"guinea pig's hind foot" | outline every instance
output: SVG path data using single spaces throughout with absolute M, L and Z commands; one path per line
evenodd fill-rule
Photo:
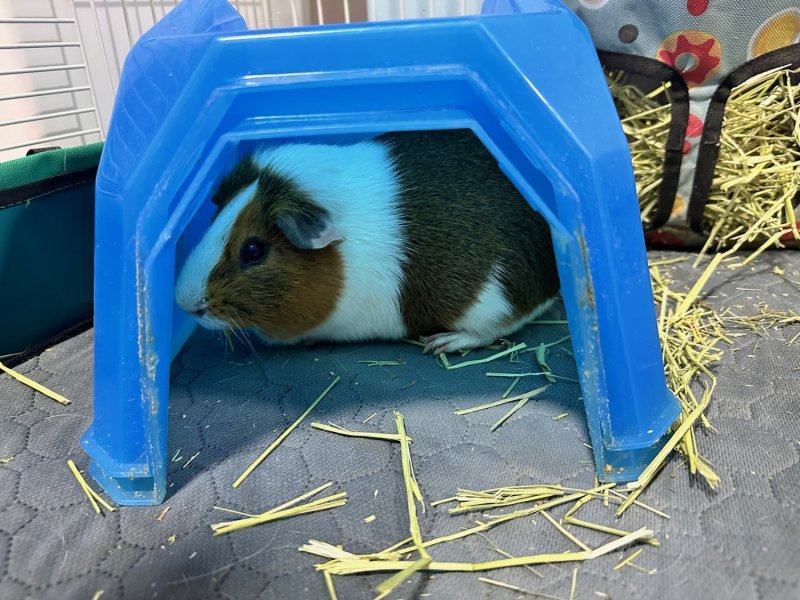
M 425 353 L 432 352 L 437 356 L 446 352 L 453 352 L 488 346 L 496 341 L 497 337 L 482 335 L 467 331 L 456 331 L 431 335 L 426 338 L 424 351 Z

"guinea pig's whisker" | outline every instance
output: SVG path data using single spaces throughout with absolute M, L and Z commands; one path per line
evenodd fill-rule
M 236 326 L 230 326 L 230 330 L 236 338 L 238 340 L 246 344 L 250 342 L 242 335 L 242 331 L 240 327 Z
M 244 323 L 244 320 L 241 316 L 239 312 L 235 307 L 231 307 L 231 309 L 236 316 L 232 315 L 231 318 L 238 331 L 241 335 L 236 335 L 244 342 L 248 345 L 253 352 L 256 352 Z

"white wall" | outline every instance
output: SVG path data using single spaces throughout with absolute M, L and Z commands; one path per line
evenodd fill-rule
M 475 14 L 480 12 L 481 0 L 368 0 L 368 6 L 369 20 L 387 20 L 404 18 L 411 19 L 433 17 L 443 17 L 460 15 Z

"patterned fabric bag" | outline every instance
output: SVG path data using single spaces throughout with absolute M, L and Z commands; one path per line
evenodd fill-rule
M 794 210 L 800 189 L 800 9 L 798 0 L 649 0 L 565 0 L 565 4 L 586 23 L 597 47 L 630 142 L 644 222 L 650 243 L 677 246 L 700 245 L 712 236 L 712 247 L 723 247 L 758 221 L 764 226 L 760 240 L 775 236 L 778 245 L 792 244 L 799 238 Z

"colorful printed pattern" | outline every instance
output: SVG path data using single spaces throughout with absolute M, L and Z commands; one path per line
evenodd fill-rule
M 692 87 L 705 83 L 718 69 L 720 63 L 721 47 L 717 39 L 713 36 L 703 31 L 689 30 L 675 33 L 667 37 L 662 43 L 656 54 L 657 58 L 673 67 L 682 74 L 688 86 Z
M 737 0 L 564 0 L 565 4 L 579 15 L 587 25 L 598 49 L 654 58 L 672 66 L 683 76 L 690 93 L 690 115 L 683 149 L 684 157 L 681 169 L 678 198 L 690 198 L 700 136 L 711 96 L 726 75 L 749 60 L 780 48 L 800 42 L 800 0 L 763 0 L 748 2 Z M 687 203 L 682 202 L 673 207 L 669 226 L 688 238 Z

